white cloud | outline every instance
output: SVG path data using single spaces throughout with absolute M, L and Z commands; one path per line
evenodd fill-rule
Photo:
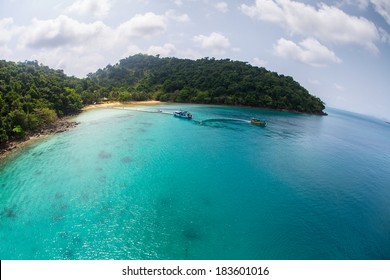
M 223 13 L 227 13 L 229 11 L 228 4 L 225 2 L 219 2 L 215 4 L 214 7 L 219 11 Z
M 19 27 L 14 24 L 14 19 L 9 17 L 7 18 L 0 19 L 0 59 L 10 58 L 14 52 L 15 48 L 15 47 L 11 46 L 12 44 L 12 40 L 16 38 L 17 39 L 19 35 L 23 30 L 23 28 Z
M 144 53 L 144 50 L 137 46 L 138 45 L 131 44 L 129 45 L 128 45 L 125 52 L 121 54 L 121 58 L 127 57 L 133 55 L 141 53 Z
M 161 15 L 157 15 L 151 12 L 149 12 L 143 15 L 138 14 L 128 21 L 121 24 L 118 28 L 118 36 L 123 39 L 144 38 L 150 38 L 166 31 L 167 27 L 167 22 L 166 17 Z
M 313 85 L 320 85 L 321 83 L 319 80 L 315 79 L 309 79 L 308 82 Z
M 353 5 L 357 6 L 360 10 L 364 10 L 369 6 L 370 2 L 370 0 L 341 0 L 339 4 L 339 6 L 342 6 L 346 4 L 349 5 Z
M 197 51 L 190 48 L 189 48 L 187 49 L 186 49 L 178 51 L 178 57 L 192 59 L 197 60 L 195 59 L 199 59 L 203 57 L 204 57 L 201 53 Z
M 351 0 L 357 2 L 359 8 L 362 9 L 366 9 L 369 4 L 370 0 Z
M 374 43 L 380 39 L 379 32 L 374 23 L 364 18 L 360 17 L 351 16 L 334 6 L 329 6 L 323 3 L 319 4 L 317 8 L 310 5 L 290 0 L 256 0 L 255 4 L 251 6 L 243 4 L 240 8 L 243 13 L 253 18 L 265 21 L 276 23 L 284 27 L 290 32 L 294 34 L 299 34 L 308 37 L 314 37 L 320 40 L 335 43 L 351 43 L 361 45 L 375 53 L 379 51 Z
M 260 67 L 266 67 L 268 63 L 266 60 L 261 59 L 257 57 L 256 56 L 253 60 L 252 65 L 254 65 Z
M 10 41 L 12 37 L 13 21 L 14 23 L 13 18 L 2 18 L 4 19 L 0 19 L 0 35 L 1 33 L 0 40 L 0 45 L 4 45 Z
M 371 0 L 372 4 L 374 5 L 375 9 L 386 21 L 390 26 L 390 1 L 388 0 Z
M 32 56 L 30 59 L 37 60 L 45 65 L 48 65 L 56 69 L 65 69 L 67 74 L 82 76 L 86 74 L 91 72 L 95 72 L 99 67 L 103 67 L 110 62 L 104 55 L 98 52 L 92 51 L 87 51 L 83 49 L 79 48 L 56 48 L 45 50 L 41 50 Z
M 364 10 L 368 8 L 370 3 L 372 4 L 376 12 L 382 16 L 390 26 L 390 1 L 388 0 L 344 0 L 339 4 L 344 5 L 344 4 L 351 5 L 357 5 L 359 9 Z
M 363 11 L 369 9 L 371 3 L 373 9 L 380 15 L 381 15 L 386 22 L 390 25 L 390 1 L 386 0 L 343 0 L 340 4 L 341 6 L 345 4 L 348 5 L 356 6 Z M 390 44 L 390 35 L 384 28 L 377 26 L 380 39 L 383 42 Z
M 339 84 L 335 83 L 334 84 L 334 88 L 335 86 L 336 90 L 341 91 L 339 92 L 345 91 L 345 87 Z
M 99 67 L 103 67 L 110 62 L 107 54 L 111 52 L 115 53 L 116 44 L 115 39 L 115 31 L 100 21 L 89 23 L 83 23 L 63 15 L 51 20 L 41 20 L 33 19 L 30 25 L 21 27 L 20 26 L 19 49 L 34 49 L 34 54 L 27 59 L 35 59 L 44 64 L 54 68 L 64 69 L 66 73 L 74 75 L 82 76 L 90 72 L 95 71 Z
M 174 4 L 178 6 L 182 6 L 183 3 L 182 0 L 173 0 Z
M 298 44 L 297 44 L 292 41 L 281 38 L 274 47 L 275 54 L 281 57 L 292 58 L 303 63 L 313 66 L 317 67 L 321 67 L 325 66 L 330 62 L 337 63 L 341 63 L 341 59 L 337 57 L 334 53 L 324 46 L 317 41 L 316 39 L 310 38 L 304 40 Z
M 174 56 L 176 53 L 176 48 L 173 44 L 167 43 L 162 46 L 150 46 L 147 52 L 148 54 L 152 55 L 156 55 L 158 54 L 162 56 Z
M 256 2 L 254 6 L 247 6 L 246 4 L 242 4 L 240 7 L 241 11 L 245 14 L 253 18 L 257 18 L 263 20 L 273 22 L 282 22 L 284 16 L 284 12 L 282 8 L 276 3 L 272 0 L 256 0 Z
M 119 25 L 117 29 L 118 42 L 122 41 L 126 41 L 130 39 L 151 38 L 155 36 L 159 35 L 163 33 L 167 30 L 168 26 L 168 22 L 171 20 L 178 22 L 185 22 L 190 21 L 189 15 L 185 14 L 178 15 L 174 10 L 169 10 L 163 15 L 159 15 L 152 12 L 148 12 L 144 14 L 138 14 L 129 20 Z
M 2 55 L 2 59 L 6 58 L 12 55 L 12 50 L 6 46 L 1 46 L 0 44 L 0 52 Z
M 190 21 L 190 17 L 186 14 L 177 15 L 175 11 L 173 10 L 168 10 L 165 14 L 165 16 L 169 19 L 171 19 L 178 22 L 186 22 Z
M 110 32 L 110 28 L 100 21 L 88 24 L 77 21 L 66 16 L 62 15 L 55 19 L 49 20 L 43 20 L 33 19 L 32 24 L 24 28 L 23 34 L 21 36 L 21 40 L 22 46 L 25 46 L 33 48 L 52 48 L 68 46 L 87 45 L 98 42 L 103 44 L 105 40 L 98 40 L 103 38 Z
M 152 13 L 138 14 L 115 27 L 110 27 L 101 21 L 86 23 L 76 20 L 66 15 L 61 15 L 56 18 L 48 20 L 33 19 L 30 24 L 23 26 L 14 25 L 13 18 L 0 19 L 0 52 L 4 58 L 12 56 L 12 50 L 7 44 L 11 42 L 17 46 L 17 51 L 33 51 L 34 55 L 19 59 L 35 59 L 51 67 L 64 69 L 68 73 L 80 76 L 97 69 L 131 54 L 140 53 L 146 53 L 166 55 L 178 55 L 182 53 L 176 50 L 175 46 L 168 43 L 161 46 L 138 47 L 137 42 L 143 39 L 153 38 L 157 35 L 164 33 L 167 29 L 170 21 L 182 22 L 189 21 L 187 14 L 180 15 L 171 10 L 161 15 Z M 189 50 L 188 54 L 193 55 L 193 51 Z
M 380 34 L 381 38 L 381 41 L 386 43 L 390 44 L 390 34 L 385 31 L 384 29 L 380 28 L 379 29 Z
M 203 35 L 198 35 L 193 37 L 193 41 L 199 43 L 202 48 L 205 49 L 209 50 L 214 54 L 224 54 L 226 49 L 229 48 L 230 44 L 229 39 L 220 33 L 212 32 L 209 36 Z
M 103 18 L 107 16 L 111 9 L 112 5 L 111 0 L 78 0 L 75 2 L 67 8 L 66 9 L 67 13 L 72 13 L 80 15 L 93 15 L 93 17 L 98 18 Z

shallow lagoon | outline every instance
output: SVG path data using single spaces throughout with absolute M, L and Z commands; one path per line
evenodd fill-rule
M 390 125 L 374 119 L 337 110 L 328 110 L 329 116 L 324 117 L 241 108 L 177 104 L 173 105 L 98 109 L 81 114 L 76 120 L 82 123 L 71 131 L 48 138 L 30 147 L 0 169 L 0 259 L 390 259 L 390 143 Z M 189 110 L 194 116 L 194 120 L 179 119 L 167 114 L 141 112 L 140 109 L 172 112 L 176 109 Z M 261 128 L 244 121 L 259 115 L 268 121 L 267 127 Z

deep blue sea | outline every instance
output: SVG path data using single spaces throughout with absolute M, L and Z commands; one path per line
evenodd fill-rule
M 390 259 L 390 124 L 372 118 L 328 108 L 328 117 L 232 107 L 178 104 L 168 105 L 95 109 L 81 114 L 76 119 L 80 124 L 72 130 L 43 139 L 26 148 L 0 165 L 0 259 L 271 259 L 352 259 Z M 194 120 L 180 119 L 170 115 L 176 109 L 188 110 L 193 114 Z M 251 124 L 247 121 L 254 116 L 266 119 L 268 125 L 263 128 Z

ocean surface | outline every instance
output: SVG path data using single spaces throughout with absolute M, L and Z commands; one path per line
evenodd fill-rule
M 328 108 L 328 116 L 315 116 L 246 108 L 177 104 L 172 105 L 105 108 L 84 112 L 75 119 L 81 123 L 70 131 L 52 136 L 33 144 L 0 166 L 0 259 L 263 259 L 351 259 L 390 259 L 390 124 L 372 118 Z M 193 121 L 176 118 L 170 114 L 176 109 L 189 110 L 194 116 Z M 266 119 L 268 125 L 264 128 L 250 124 L 248 120 L 255 116 Z

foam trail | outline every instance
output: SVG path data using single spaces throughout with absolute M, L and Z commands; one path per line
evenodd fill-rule
M 250 123 L 250 121 L 242 119 L 228 118 L 211 118 L 213 119 L 207 119 L 202 121 L 198 121 L 201 123 L 210 122 L 241 122 Z

